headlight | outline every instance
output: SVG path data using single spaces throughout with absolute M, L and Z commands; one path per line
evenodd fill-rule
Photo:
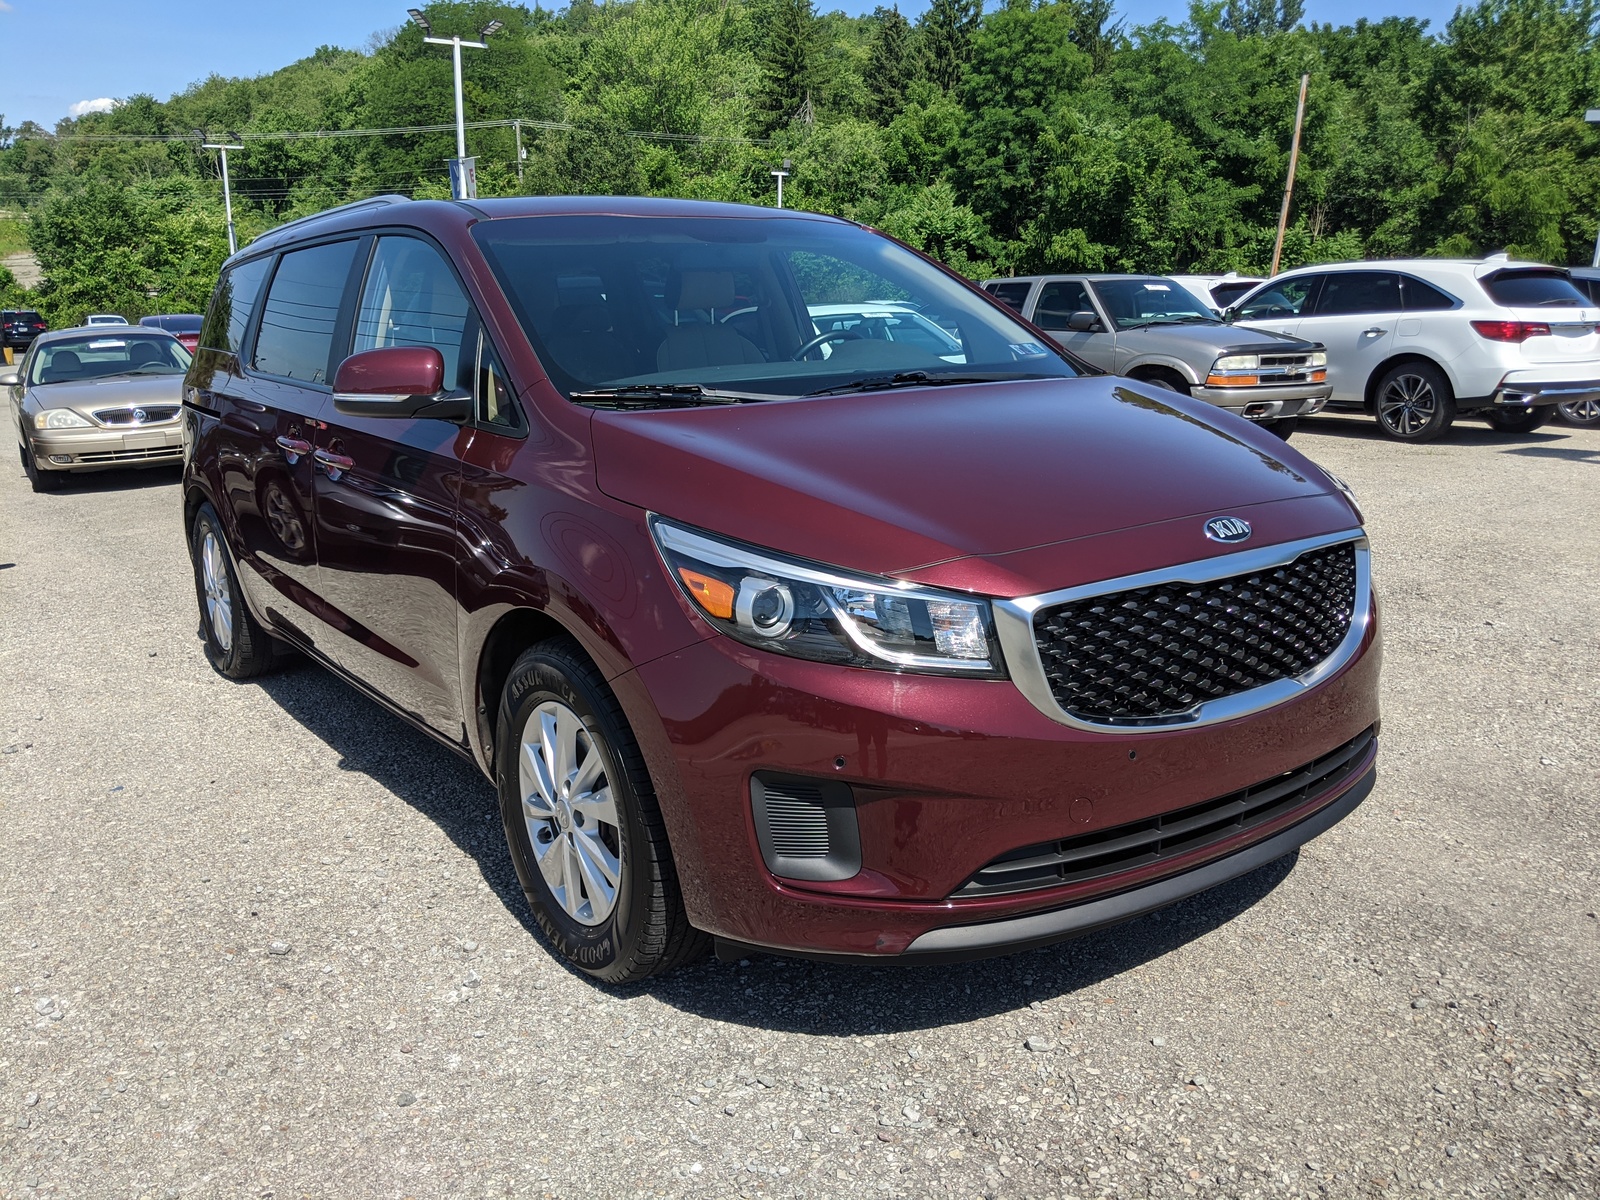
M 669 572 L 699 613 L 721 632 L 753 647 L 815 661 L 894 670 L 1003 678 L 1005 673 L 988 601 L 920 587 L 887 578 L 858 576 L 731 543 L 654 518 L 649 525 Z
M 1353 489 L 1341 478 L 1324 468 L 1324 473 L 1345 497 L 1354 510 L 1358 523 L 1364 525 L 1364 516 Z
M 56 429 L 92 427 L 92 423 L 69 409 L 51 409 L 38 412 L 33 419 L 36 429 Z
M 1307 356 L 1307 365 L 1310 367 L 1326 367 L 1327 363 L 1327 356 L 1325 352 L 1314 352 Z
M 1218 358 L 1212 368 L 1212 373 L 1224 374 L 1259 370 L 1259 355 L 1227 355 Z

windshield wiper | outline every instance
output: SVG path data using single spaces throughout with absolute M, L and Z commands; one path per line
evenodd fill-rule
M 697 384 L 643 384 L 618 387 L 582 390 L 569 393 L 569 398 L 576 402 L 599 408 L 622 410 L 673 407 L 689 407 L 757 402 L 783 398 L 775 395 L 709 389 Z
M 918 370 L 886 376 L 867 377 L 850 383 L 806 393 L 806 397 L 819 397 L 907 387 L 928 387 L 1049 378 L 1043 375 L 1013 372 L 994 372 L 962 375 L 940 374 L 935 375 Z

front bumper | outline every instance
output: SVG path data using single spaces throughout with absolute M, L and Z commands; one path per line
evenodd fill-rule
M 182 459 L 183 445 L 181 424 L 175 420 L 160 425 L 144 426 L 128 431 L 99 428 L 36 430 L 28 434 L 38 470 L 87 471 L 179 463 Z
M 1321 383 L 1279 387 L 1210 387 L 1202 385 L 1191 388 L 1190 395 L 1251 420 L 1266 421 L 1310 415 L 1323 409 L 1332 393 L 1331 384 Z
M 1000 952 L 1063 938 L 1173 902 L 1284 854 L 1344 816 L 1371 787 L 1372 764 L 1267 824 L 1194 851 L 1091 880 L 998 895 L 953 897 L 976 872 L 1019 847 L 1109 830 L 1209 801 L 1297 770 L 1377 724 L 1381 650 L 1374 618 L 1357 653 L 1339 672 L 1292 700 L 1229 722 L 1196 728 L 1107 733 L 1065 727 L 1040 711 L 1009 681 L 980 681 L 833 667 L 769 655 L 714 637 L 613 680 L 651 768 L 691 921 L 726 942 L 821 957 L 966 956 Z M 860 869 L 846 879 L 806 881 L 779 877 L 767 868 L 755 824 L 750 784 L 757 773 L 850 785 L 859 833 Z

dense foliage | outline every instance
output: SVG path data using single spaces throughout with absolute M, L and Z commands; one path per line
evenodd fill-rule
M 1397 18 L 1345 27 L 1302 25 L 1302 0 L 1195 2 L 1185 22 L 1126 29 L 1107 0 L 1011 0 L 984 13 L 979 0 L 937 0 L 913 23 L 892 8 L 858 19 L 818 12 L 812 0 L 575 0 L 561 12 L 474 0 L 427 6 L 436 31 L 472 33 L 497 18 L 506 28 L 465 58 L 467 120 L 521 120 L 522 160 L 511 126 L 469 130 L 482 193 L 639 193 L 771 203 L 776 162 L 792 159 L 788 203 L 874 223 L 971 275 L 1051 269 L 1260 271 L 1271 256 L 1300 74 L 1312 79 L 1285 263 L 1379 255 L 1472 254 L 1500 249 L 1552 262 L 1588 261 L 1600 216 L 1600 135 L 1582 116 L 1600 101 L 1600 0 L 1480 0 L 1433 35 L 1422 21 Z M 137 313 L 198 307 L 226 247 L 217 164 L 194 134 L 245 140 L 231 160 L 239 232 L 245 240 L 283 218 L 382 191 L 442 197 L 453 133 L 407 130 L 451 121 L 450 56 L 409 26 L 376 36 L 364 52 L 331 48 L 256 80 L 207 79 L 162 103 L 146 95 L 49 130 L 0 128 L 0 208 L 23 214 L 46 280 L 31 298 L 59 322 L 98 308 Z

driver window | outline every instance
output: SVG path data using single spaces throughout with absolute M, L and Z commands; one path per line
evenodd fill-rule
M 448 264 L 431 245 L 407 236 L 380 237 L 372 257 L 357 314 L 353 353 L 388 347 L 430 346 L 439 350 L 444 362 L 444 376 L 447 386 L 459 379 L 464 336 L 470 305 Z
M 1069 329 L 1068 320 L 1072 314 L 1082 311 L 1094 311 L 1085 284 L 1079 280 L 1046 283 L 1041 290 L 1035 311 L 1034 323 L 1045 330 L 1064 331 Z
M 1306 314 L 1323 278 L 1320 274 L 1298 277 L 1268 285 L 1244 303 L 1236 315 L 1241 319 L 1285 317 Z

